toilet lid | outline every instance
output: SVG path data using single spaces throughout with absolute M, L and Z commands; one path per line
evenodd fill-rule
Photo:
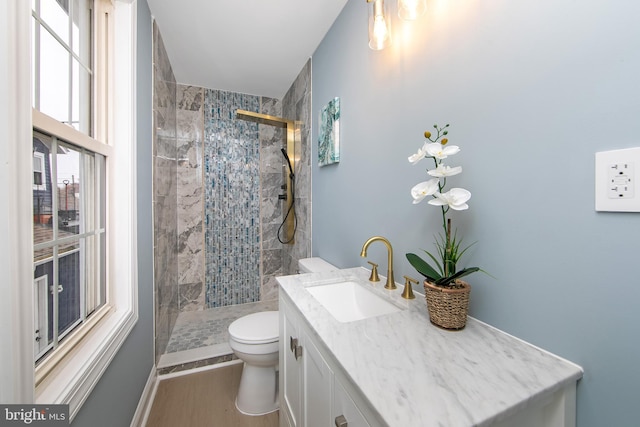
M 266 311 L 251 314 L 240 318 L 231 323 L 228 329 L 230 336 L 237 342 L 248 344 L 257 344 L 273 342 L 277 341 L 279 337 L 279 330 L 278 311 Z

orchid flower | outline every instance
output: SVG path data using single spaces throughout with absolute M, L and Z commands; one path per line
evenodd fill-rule
M 434 178 L 416 185 L 411 189 L 413 204 L 419 204 L 426 196 L 433 196 L 428 200 L 428 204 L 440 207 L 442 219 L 443 232 L 436 241 L 437 252 L 432 253 L 425 251 L 429 258 L 425 259 L 413 253 L 406 254 L 409 263 L 430 282 L 442 287 L 455 287 L 460 278 L 477 271 L 483 271 L 478 267 L 468 267 L 461 269 L 457 268 L 458 261 L 471 245 L 461 246 L 462 238 L 458 238 L 457 231 L 452 231 L 451 218 L 447 218 L 450 210 L 460 211 L 469 209 L 468 201 L 471 197 L 471 193 L 467 190 L 462 188 L 453 188 L 445 192 L 448 177 L 460 174 L 462 170 L 461 166 L 452 167 L 443 164 L 443 159 L 458 153 L 460 148 L 454 145 L 448 145 L 447 137 L 449 124 L 441 127 L 434 125 L 437 133 L 433 138 L 431 132 L 425 130 L 424 135 L 428 141 L 416 152 L 407 159 L 414 165 L 424 158 L 432 158 L 435 168 L 427 171 L 428 175 Z
M 444 145 L 444 147 L 441 143 L 435 142 L 433 143 L 428 143 L 422 148 L 425 149 L 428 156 L 440 160 L 444 159 L 459 152 L 460 150 L 458 146 L 452 145 L 454 146 Z
M 437 192 L 433 194 L 436 197 L 428 202 L 428 203 L 432 205 L 439 206 L 447 206 L 452 209 L 457 210 L 465 210 L 469 208 L 466 202 L 471 198 L 471 194 L 468 190 L 461 188 L 453 188 L 445 193 L 441 193 Z
M 420 202 L 427 196 L 433 195 L 439 191 L 439 179 L 435 178 L 428 181 L 422 182 L 414 186 L 411 190 L 411 194 L 413 198 L 413 204 L 416 204 Z
M 422 148 L 419 149 L 418 152 L 408 157 L 409 162 L 413 164 L 414 165 L 416 164 L 425 157 L 426 153 L 426 149 L 427 143 L 425 143 Z
M 462 167 L 460 166 L 456 167 L 452 167 L 439 164 L 436 168 L 427 172 L 429 176 L 440 177 L 447 177 L 456 175 L 462 173 Z

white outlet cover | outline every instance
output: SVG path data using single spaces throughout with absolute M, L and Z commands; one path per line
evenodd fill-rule
M 599 152 L 595 153 L 595 211 L 640 212 L 640 193 L 639 189 L 640 181 L 640 147 Z M 616 174 L 627 179 L 628 187 L 622 187 L 620 180 L 615 178 Z M 617 171 L 614 175 L 611 170 Z

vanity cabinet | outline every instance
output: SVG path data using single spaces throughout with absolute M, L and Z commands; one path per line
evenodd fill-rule
M 360 267 L 324 273 L 313 273 L 278 277 L 280 321 L 280 427 L 306 427 L 413 426 L 570 427 L 576 427 L 576 383 L 584 373 L 579 366 L 470 317 L 464 330 L 453 333 L 431 326 L 424 301 L 403 299 L 399 292 L 390 292 L 377 288 L 368 281 L 369 271 Z M 351 321 L 340 321 L 309 291 L 310 287 L 346 282 L 368 288 L 400 309 L 392 313 Z
M 322 343 L 316 342 L 307 326 L 294 308 L 281 297 L 279 306 L 280 318 L 280 352 L 279 373 L 280 427 L 322 427 L 326 426 L 349 427 L 366 427 L 378 424 L 370 424 L 359 409 L 352 396 L 346 389 L 338 369 L 331 362 L 328 354 L 322 347 Z

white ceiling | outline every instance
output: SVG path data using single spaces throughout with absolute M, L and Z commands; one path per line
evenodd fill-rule
M 348 0 L 147 0 L 153 16 L 157 23 L 178 83 L 229 91 L 270 97 L 281 99 L 291 85 L 306 62 L 311 56 Z

